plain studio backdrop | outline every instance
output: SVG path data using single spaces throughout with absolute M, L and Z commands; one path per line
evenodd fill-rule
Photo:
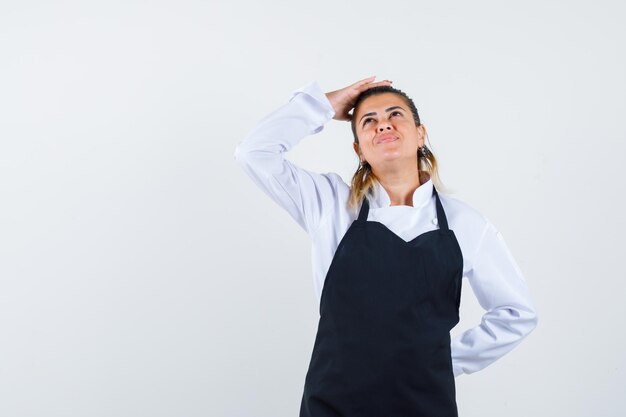
M 2 2 L 0 17 L 0 415 L 8 417 L 57 416 L 226 416 L 297 416 L 319 316 L 313 285 L 309 238 L 290 216 L 261 192 L 235 163 L 234 148 L 261 119 L 287 102 L 294 90 L 316 79 L 327 93 L 367 77 L 387 78 L 414 99 L 429 134 L 429 145 L 440 161 L 442 180 L 461 199 L 485 214 L 502 233 L 528 283 L 539 313 L 539 325 L 518 347 L 481 371 L 455 379 L 460 416 L 622 416 L 626 407 L 624 391 L 626 339 L 624 332 L 626 277 L 624 266 L 626 55 L 623 1 L 338 2 L 212 2 L 198 1 Z M 306 169 L 338 173 L 348 182 L 357 167 L 349 124 L 332 119 L 321 133 L 306 138 L 286 157 Z M 483 312 L 464 278 L 460 321 L 451 336 L 477 325 Z

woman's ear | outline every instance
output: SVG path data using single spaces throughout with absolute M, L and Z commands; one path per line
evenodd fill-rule
M 358 157 L 361 158 L 359 147 L 359 144 L 357 142 L 353 142 L 353 148 Z
M 424 124 L 422 123 L 417 127 L 418 131 L 418 146 L 421 147 L 424 145 L 425 141 L 426 132 L 426 128 Z

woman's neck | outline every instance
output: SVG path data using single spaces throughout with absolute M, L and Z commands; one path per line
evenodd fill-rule
M 413 173 L 405 175 L 388 175 L 381 178 L 377 176 L 378 180 L 389 196 L 390 202 L 390 206 L 404 205 L 409 206 L 413 206 L 413 196 L 416 189 L 422 184 L 430 179 L 429 173 L 423 171 L 418 173 Z

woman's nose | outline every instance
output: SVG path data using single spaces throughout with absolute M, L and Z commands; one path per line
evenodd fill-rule
M 391 129 L 391 128 L 388 123 L 384 122 L 378 127 L 378 130 L 382 132 L 385 128 L 387 129 Z

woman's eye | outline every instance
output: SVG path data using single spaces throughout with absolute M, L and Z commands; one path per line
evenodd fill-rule
M 363 125 L 366 125 L 369 121 L 373 120 L 370 118 L 366 118 L 363 123 Z M 392 116 L 396 114 L 401 115 L 402 115 L 402 113 L 398 111 L 395 111 L 391 113 Z

